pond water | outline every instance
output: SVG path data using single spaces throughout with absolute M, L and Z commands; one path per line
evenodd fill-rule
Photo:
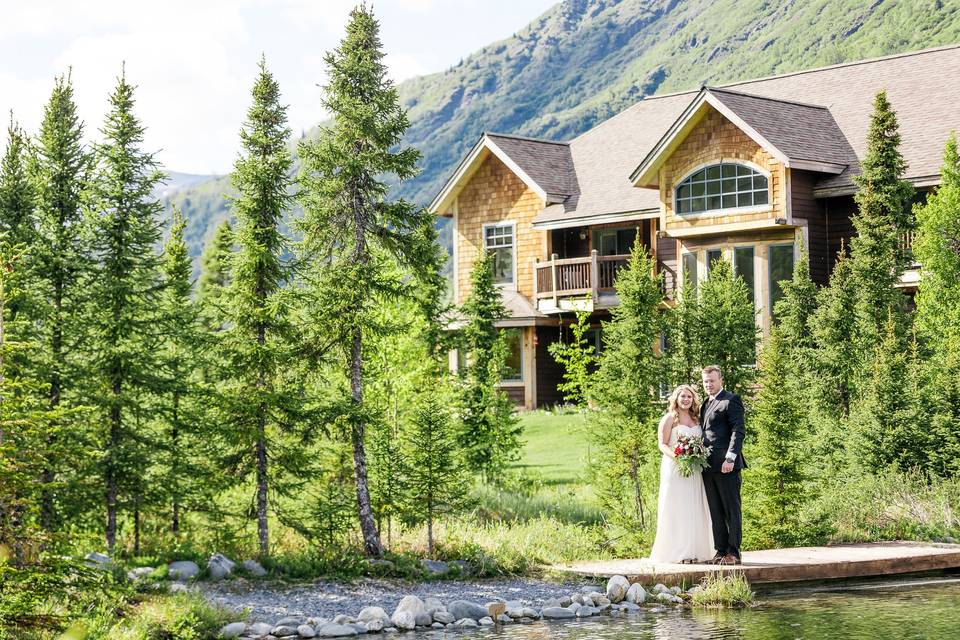
M 477 635 L 512 640 L 562 639 L 567 640 L 662 639 L 819 640 L 839 638 L 864 639 L 960 639 L 960 578 L 945 577 L 895 581 L 850 583 L 825 587 L 784 589 L 761 594 L 757 597 L 758 606 L 744 610 L 671 610 L 658 613 L 643 613 L 626 618 L 596 617 L 579 622 L 566 623 L 541 621 L 533 624 L 508 626 Z M 453 634 L 437 633 L 434 638 L 453 637 Z

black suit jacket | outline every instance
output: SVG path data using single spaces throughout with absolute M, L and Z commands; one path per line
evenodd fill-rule
M 728 452 L 736 454 L 735 470 L 746 469 L 747 465 L 742 453 L 743 441 L 745 436 L 744 407 L 740 397 L 728 391 L 723 390 L 711 404 L 708 397 L 701 409 L 700 417 L 705 443 L 713 448 L 708 460 L 710 465 L 706 472 L 720 472 Z

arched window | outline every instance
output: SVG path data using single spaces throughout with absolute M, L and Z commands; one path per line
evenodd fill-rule
M 721 163 L 698 170 L 678 184 L 675 191 L 675 205 L 677 214 L 692 214 L 719 210 L 766 205 L 769 201 L 767 177 L 758 171 L 746 165 L 731 163 Z

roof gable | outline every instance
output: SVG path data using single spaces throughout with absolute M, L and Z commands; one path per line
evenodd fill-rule
M 579 191 L 568 143 L 533 139 L 485 132 L 467 155 L 461 161 L 456 170 L 428 208 L 433 213 L 445 213 L 453 201 L 485 159 L 492 153 L 500 160 L 547 204 L 562 202 Z

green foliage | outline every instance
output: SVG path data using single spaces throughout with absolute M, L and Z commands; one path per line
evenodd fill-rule
M 201 260 L 201 268 L 197 286 L 196 296 L 202 310 L 204 323 L 209 328 L 220 328 L 223 312 L 221 299 L 224 291 L 228 288 L 231 280 L 229 271 L 229 267 L 234 247 L 234 234 L 229 220 L 224 220 L 216 229 L 214 236 L 206 245 Z
M 701 361 L 699 337 L 700 332 L 699 317 L 700 312 L 698 296 L 694 284 L 685 280 L 677 293 L 675 306 L 667 312 L 666 325 L 667 348 L 664 355 L 667 369 L 666 378 L 670 386 L 675 387 L 681 384 L 696 385 L 700 383 L 699 369 L 706 365 Z
M 450 401 L 444 394 L 427 392 L 417 408 L 405 440 L 404 455 L 407 472 L 404 484 L 407 495 L 407 518 L 414 522 L 425 522 L 427 526 L 428 555 L 434 557 L 434 525 L 439 516 L 458 512 L 465 506 L 470 484 L 468 471 L 464 466 L 457 445 L 451 416 L 448 408 Z
M 648 518 L 642 479 L 643 468 L 655 450 L 655 425 L 659 416 L 659 385 L 661 381 L 661 358 L 654 348 L 663 330 L 663 317 L 659 309 L 663 299 L 658 276 L 654 276 L 653 262 L 638 238 L 633 248 L 628 265 L 618 275 L 615 286 L 621 303 L 611 311 L 611 320 L 603 326 L 604 349 L 596 379 L 593 396 L 601 410 L 591 422 L 599 450 L 595 464 L 595 483 L 602 503 L 615 525 L 631 535 L 645 535 Z
M 441 261 L 429 212 L 409 202 L 388 199 L 387 177 L 402 182 L 417 175 L 418 150 L 400 145 L 409 122 L 392 82 L 388 79 L 377 22 L 369 8 L 362 4 L 352 11 L 341 46 L 325 56 L 328 73 L 322 106 L 332 115 L 333 123 L 321 130 L 316 141 L 301 141 L 300 200 L 305 212 L 300 227 L 304 237 L 298 251 L 307 267 L 304 274 L 312 324 L 307 331 L 325 345 L 350 382 L 350 404 L 341 404 L 342 416 L 350 422 L 349 434 L 354 453 L 358 513 L 367 553 L 382 556 L 383 549 L 372 512 L 366 467 L 366 430 L 372 411 L 364 399 L 363 359 L 369 356 L 369 342 L 374 336 L 399 333 L 401 326 L 383 319 L 377 311 L 388 299 L 415 299 L 424 292 L 418 285 L 434 288 Z
M 724 260 L 718 260 L 712 265 L 708 278 L 700 284 L 700 295 L 697 318 L 700 367 L 715 364 L 720 366 L 723 373 L 724 388 L 747 399 L 752 395 L 751 387 L 756 375 L 756 369 L 748 366 L 756 362 L 758 331 L 755 318 L 756 313 L 751 293 L 742 278 L 734 275 L 731 264 Z
M 461 332 L 460 347 L 464 353 L 467 365 L 460 370 L 459 408 L 460 422 L 459 446 L 463 449 L 468 467 L 487 481 L 495 480 L 507 465 L 517 459 L 521 444 L 521 431 L 510 400 L 499 387 L 506 355 L 506 345 L 495 323 L 506 315 L 499 290 L 493 282 L 492 255 L 484 252 L 477 259 L 472 270 L 470 294 L 460 310 L 466 322 Z
M 804 542 L 804 531 L 799 525 L 799 513 L 807 498 L 804 469 L 810 463 L 804 445 L 809 429 L 804 390 L 804 382 L 797 360 L 791 357 L 792 351 L 780 328 L 774 328 L 763 350 L 760 363 L 759 389 L 750 418 L 751 431 L 755 434 L 756 444 L 751 450 L 751 468 L 748 472 L 751 489 L 748 496 L 750 529 L 759 548 L 773 548 L 796 545 Z
M 291 132 L 286 124 L 286 107 L 279 104 L 279 87 L 262 60 L 252 91 L 253 101 L 240 134 L 242 149 L 231 180 L 239 194 L 233 208 L 237 224 L 234 240 L 238 248 L 229 261 L 230 283 L 221 295 L 227 327 L 221 334 L 219 359 L 225 363 L 219 375 L 219 408 L 229 449 L 228 458 L 238 478 L 255 477 L 255 494 L 259 552 L 262 557 L 269 554 L 268 512 L 270 492 L 283 493 L 277 482 L 285 467 L 293 464 L 282 448 L 283 432 L 294 422 L 302 407 L 302 395 L 288 377 L 294 347 L 290 316 L 291 299 L 280 287 L 293 272 L 282 258 L 289 245 L 278 226 L 291 201 L 291 160 L 286 144 Z
M 590 329 L 590 313 L 586 311 L 577 311 L 576 322 L 569 327 L 572 335 L 570 342 L 553 342 L 548 347 L 549 354 L 564 368 L 563 382 L 556 387 L 564 395 L 565 400 L 582 408 L 586 407 L 590 393 L 593 371 L 599 359 L 595 354 L 595 346 L 584 336 Z
M 861 174 L 853 178 L 858 189 L 854 197 L 858 209 L 852 220 L 858 234 L 851 240 L 851 271 L 858 290 L 856 301 L 857 331 L 860 344 L 869 353 L 883 338 L 884 328 L 891 313 L 896 313 L 896 322 L 903 322 L 904 297 L 895 286 L 906 265 L 908 257 L 902 248 L 900 234 L 913 228 L 908 204 L 913 195 L 913 186 L 902 179 L 906 166 L 900 151 L 899 123 L 885 93 L 881 90 L 876 97 L 867 137 L 867 150 L 861 162 Z
M 103 489 L 106 496 L 106 544 L 111 551 L 116 543 L 118 511 L 123 507 L 134 509 L 146 497 L 142 471 L 151 458 L 152 438 L 141 428 L 148 411 L 143 394 L 158 390 L 163 383 L 158 374 L 157 348 L 162 339 L 162 321 L 157 312 L 162 281 L 157 246 L 162 235 L 158 215 L 162 206 L 150 196 L 162 176 L 152 155 L 141 150 L 144 128 L 133 114 L 133 88 L 122 74 L 110 98 L 110 108 L 101 131 L 104 140 L 95 147 L 97 166 L 86 207 L 91 237 L 91 250 L 97 264 L 90 290 L 89 322 L 91 336 L 89 368 L 90 400 L 98 408 L 100 428 L 95 436 L 100 448 Z
M 810 328 L 811 320 L 817 308 L 817 285 L 811 280 L 808 253 L 804 249 L 795 263 L 791 280 L 782 282 L 783 297 L 777 302 L 774 312 L 784 342 L 794 353 L 798 364 L 802 365 L 801 373 L 807 373 L 810 366 L 809 362 L 814 346 L 814 339 Z
M 35 195 L 28 171 L 32 153 L 30 142 L 26 134 L 13 120 L 11 115 L 11 121 L 7 130 L 7 146 L 0 164 L 0 233 L 5 233 L 9 243 L 28 245 L 32 243 L 34 232 L 34 213 Z
M 739 572 L 725 573 L 718 572 L 706 575 L 700 583 L 700 587 L 693 595 L 691 601 L 694 607 L 717 608 L 746 607 L 752 605 L 754 601 L 754 595 L 743 573 Z

